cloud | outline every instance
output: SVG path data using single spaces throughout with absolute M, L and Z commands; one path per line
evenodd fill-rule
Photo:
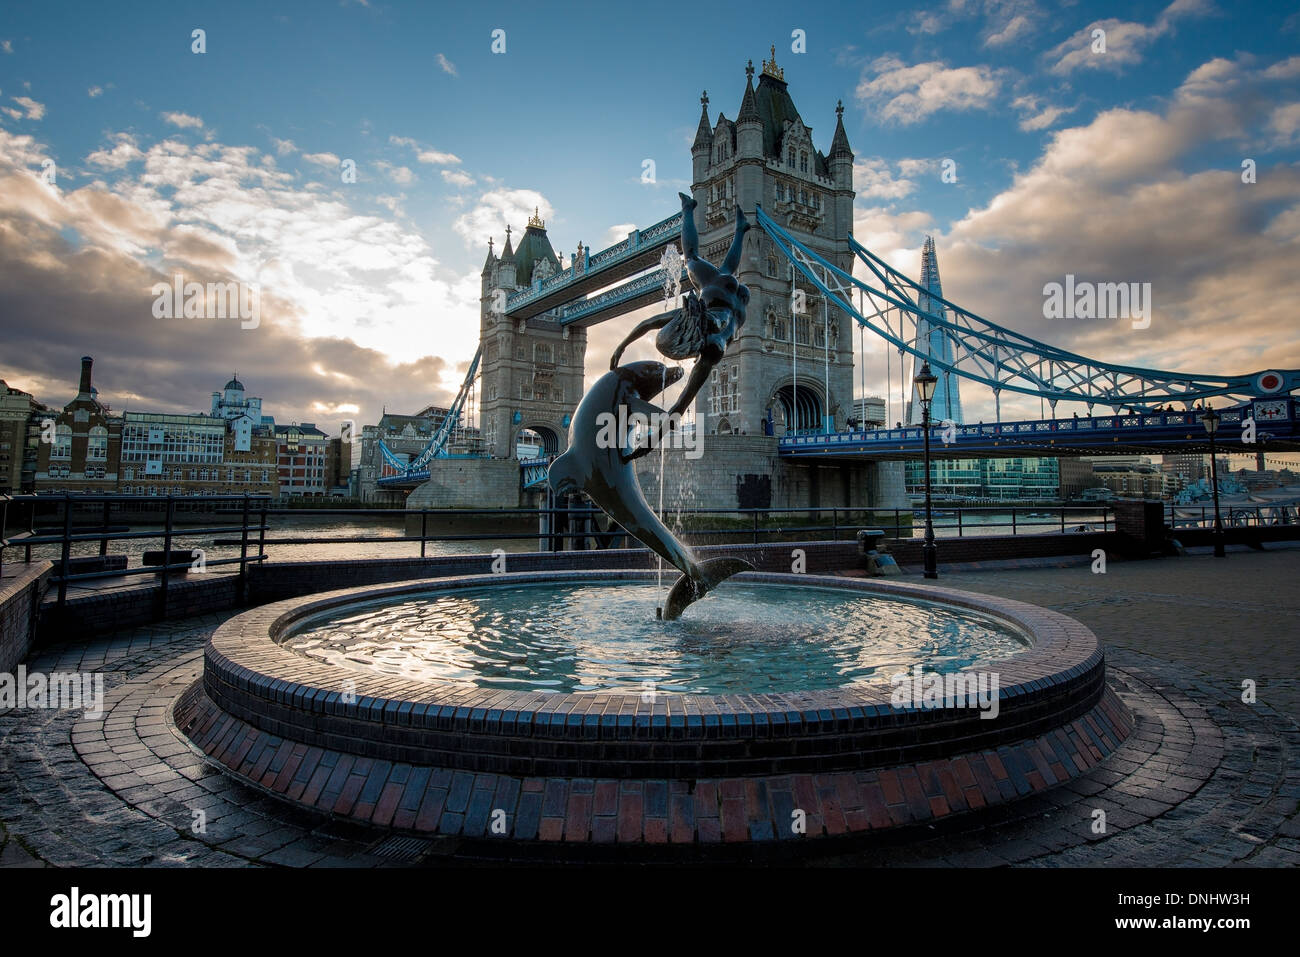
M 46 110 L 45 105 L 25 96 L 14 96 L 11 99 L 22 107 L 25 112 L 26 119 L 40 120 L 44 117 Z M 15 111 L 10 111 L 16 120 L 21 115 L 15 115 Z
M 168 123 L 182 129 L 189 128 L 202 128 L 204 124 L 201 118 L 181 112 L 163 112 L 160 115 L 164 122 Z
M 1031 19 L 1025 15 L 1020 14 L 1013 17 L 1000 29 L 986 37 L 984 41 L 984 46 L 1002 46 L 1024 37 L 1033 30 Z
M 437 62 L 441 69 L 446 73 L 453 76 L 458 76 L 457 70 L 454 64 L 446 58 L 444 54 L 438 53 L 436 57 Z
M 485 245 L 489 236 L 501 237 L 508 224 L 520 230 L 537 207 L 544 219 L 552 214 L 552 206 L 543 194 L 534 190 L 501 188 L 482 193 L 474 207 L 461 215 L 453 222 L 452 227 L 463 239 L 467 247 L 476 248 Z
M 296 144 L 291 140 L 272 137 L 272 142 L 277 154 L 281 156 L 287 155 L 297 150 Z
M 479 280 L 476 268 L 460 273 L 440 266 L 423 237 L 391 220 L 359 213 L 321 186 L 301 188 L 257 148 L 211 142 L 194 145 L 172 138 L 146 146 L 125 133 L 110 134 L 109 143 L 86 158 L 86 165 L 116 172 L 111 183 L 98 180 L 75 190 L 52 190 L 33 173 L 47 151 L 36 139 L 0 129 L 0 341 L 6 342 L 0 374 L 11 382 L 42 382 L 45 399 L 63 404 L 74 392 L 79 355 L 95 355 L 100 394 L 116 407 L 190 412 L 206 406 L 206 391 L 228 378 L 233 363 L 278 420 L 312 419 L 315 411 L 358 406 L 367 422 L 377 419 L 382 404 L 407 409 L 450 399 L 477 344 Z M 261 289 L 261 323 L 257 329 L 241 330 L 237 321 L 159 321 L 152 316 L 150 287 L 179 271 L 196 280 L 256 282 Z M 310 372 L 315 368 L 348 371 L 348 382 Z
M 997 73 L 987 66 L 949 68 L 939 60 L 908 66 L 894 55 L 878 57 L 864 72 L 856 89 L 857 99 L 883 122 L 893 121 L 903 125 L 914 124 L 941 110 L 961 111 L 988 107 L 998 93 L 1000 85 Z
M 1011 106 L 1020 112 L 1019 128 L 1024 131 L 1035 131 L 1049 128 L 1061 117 L 1073 111 L 1073 107 L 1044 106 L 1037 96 L 1025 95 L 1013 99 Z
M 417 154 L 417 162 L 434 165 L 457 165 L 461 163 L 460 158 L 454 154 L 433 150 L 420 150 Z
M 301 158 L 305 161 L 324 168 L 336 169 L 341 165 L 341 160 L 337 155 L 330 152 L 322 152 L 318 153 L 303 153 Z
M 103 88 L 99 86 L 92 86 L 88 88 L 87 93 L 90 98 L 96 98 L 103 94 Z
M 933 160 L 905 160 L 898 163 L 900 176 L 896 179 L 891 170 L 889 162 L 882 157 L 861 157 L 855 160 L 853 172 L 855 189 L 858 197 L 864 199 L 902 199 L 916 190 L 916 183 L 908 177 L 931 169 L 935 165 Z M 904 174 L 904 163 L 907 170 Z
M 1112 18 L 1094 21 L 1044 55 L 1051 62 L 1050 71 L 1055 74 L 1064 75 L 1083 68 L 1102 69 L 1118 72 L 1141 62 L 1145 49 L 1158 39 L 1173 32 L 1177 21 L 1184 18 L 1208 15 L 1213 9 L 1207 0 L 1175 0 L 1149 25 Z M 1094 52 L 1093 47 L 1097 41 L 1093 33 L 1098 30 L 1104 31 L 1105 52 Z
M 408 167 L 402 166 L 395 166 L 384 162 L 380 162 L 376 164 L 381 170 L 387 174 L 392 181 L 400 185 L 409 185 L 415 181 L 415 175 Z
M 1270 115 L 1268 125 L 1275 135 L 1273 141 L 1275 146 L 1288 146 L 1298 141 L 1300 132 L 1300 103 L 1293 103 L 1275 108 Z
M 461 187 L 472 185 L 475 181 L 469 174 L 459 170 L 442 170 L 441 175 L 444 181 L 456 186 Z
M 610 226 L 606 231 L 603 241 L 596 250 L 603 249 L 623 241 L 627 238 L 628 234 L 637 228 L 636 223 L 623 223 Z
M 108 170 L 120 170 L 130 163 L 140 159 L 144 156 L 138 148 L 135 140 L 130 134 L 120 133 L 112 137 L 115 145 L 109 149 L 101 149 L 93 152 L 85 158 L 88 163 Z
M 5 39 L 7 40 L 0 40 L 0 51 L 6 54 L 12 54 L 13 50 L 12 41 Z

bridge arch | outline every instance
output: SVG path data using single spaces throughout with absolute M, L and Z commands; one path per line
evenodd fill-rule
M 811 380 L 806 382 L 801 379 L 796 386 L 793 381 L 787 381 L 776 388 L 770 399 L 775 436 L 798 432 L 822 431 L 825 405 L 823 390 Z
M 512 458 L 526 459 L 557 454 L 561 449 L 561 440 L 557 431 L 549 425 L 538 423 L 527 423 L 516 429 L 511 449 Z

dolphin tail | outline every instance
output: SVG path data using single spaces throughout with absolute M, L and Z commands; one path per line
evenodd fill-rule
M 700 578 L 696 579 L 684 574 L 676 582 L 670 592 L 663 611 L 663 619 L 668 620 L 677 619 L 686 607 L 706 594 L 719 584 L 737 573 L 754 570 L 754 566 L 746 560 L 732 558 L 715 558 L 699 563 Z

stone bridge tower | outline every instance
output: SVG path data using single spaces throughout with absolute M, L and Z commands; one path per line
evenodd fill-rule
M 694 198 L 702 251 L 711 262 L 721 261 L 734 233 L 734 206 L 738 203 L 753 224 L 757 204 L 801 242 L 840 268 L 851 269 L 852 256 L 846 238 L 852 227 L 853 161 L 839 108 L 828 155 L 815 148 L 811 131 L 793 102 L 773 50 L 772 59 L 763 63 L 756 87 L 752 60 L 746 70 L 746 85 L 735 121 L 720 113 L 710 127 L 707 94 L 692 149 Z M 782 435 L 793 429 L 821 431 L 828 415 L 834 428 L 844 428 L 853 403 L 853 355 L 851 317 L 824 304 L 822 296 L 801 277 L 792 278 L 792 266 L 757 227 L 750 230 L 737 277 L 751 289 L 746 325 L 697 402 L 697 422 L 706 434 Z M 804 312 L 798 315 L 792 305 L 792 289 L 803 290 Z
M 489 240 L 489 252 L 481 274 L 481 344 L 480 419 L 486 453 L 494 458 L 515 458 L 517 441 L 540 446 L 546 454 L 566 449 L 570 416 L 582 394 L 586 339 L 584 329 L 563 329 L 556 315 L 549 313 L 525 320 L 512 321 L 504 315 L 505 297 L 550 277 L 562 268 L 548 238 L 544 224 L 536 209 L 516 247 L 512 246 L 509 226 L 504 251 L 497 257 Z

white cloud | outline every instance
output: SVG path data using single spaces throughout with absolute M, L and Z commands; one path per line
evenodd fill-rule
M 1300 103 L 1290 103 L 1276 108 L 1271 112 L 1268 123 L 1269 127 L 1275 134 L 1274 142 L 1275 146 L 1287 146 L 1297 141 L 1297 135 L 1300 131 Z
M 92 86 L 88 88 L 87 93 L 90 98 L 96 98 L 103 94 L 103 88 L 99 86 Z
M 124 133 L 118 133 L 113 138 L 115 145 L 110 149 L 102 149 L 94 151 L 86 157 L 86 161 L 91 164 L 105 169 L 118 170 L 124 168 L 127 164 L 141 159 L 144 155 L 138 148 L 135 140 L 131 135 Z
M 272 137 L 272 142 L 278 155 L 282 156 L 287 155 L 297 150 L 296 144 L 291 140 Z
M 864 73 L 856 89 L 858 100 L 883 121 L 893 121 L 905 125 L 916 123 L 941 110 L 966 110 L 989 107 L 1000 87 L 998 75 L 988 66 L 949 68 L 943 62 L 935 61 L 908 66 L 894 56 L 883 56 L 876 59 Z
M 420 150 L 417 154 L 417 160 L 422 163 L 434 165 L 457 165 L 461 163 L 460 158 L 454 154 L 433 150 Z
M 853 172 L 855 189 L 858 197 L 864 199 L 900 199 L 915 191 L 917 183 L 903 175 L 902 164 L 900 162 L 900 178 L 895 178 L 888 161 L 880 157 L 861 157 L 855 160 Z M 905 160 L 911 175 L 922 172 L 933 165 L 933 161 L 925 160 Z
M 1082 68 L 1101 69 L 1121 72 L 1126 67 L 1140 63 L 1145 49 L 1158 39 L 1174 31 L 1177 19 L 1206 15 L 1213 9 L 1207 0 L 1174 0 L 1151 25 L 1111 18 L 1094 21 L 1044 55 L 1052 64 L 1050 68 L 1052 73 L 1063 75 Z M 1105 52 L 1093 52 L 1095 30 L 1104 31 Z
M 409 185 L 415 181 L 415 177 L 412 171 L 408 167 L 402 166 L 395 166 L 385 163 L 380 163 L 379 165 L 388 175 L 394 182 L 400 185 Z
M 1044 106 L 1037 96 L 1025 95 L 1013 99 L 1011 106 L 1021 114 L 1019 128 L 1024 131 L 1035 131 L 1049 128 L 1061 117 L 1073 111 L 1073 107 Z
M 454 64 L 446 58 L 444 54 L 438 52 L 436 59 L 441 69 L 446 73 L 453 76 L 458 76 L 457 70 Z
M 0 40 L 0 51 L 6 54 L 12 54 L 13 50 L 12 41 L 5 39 L 7 40 Z
M 340 158 L 336 155 L 330 152 L 322 152 L 318 153 L 303 153 L 301 158 L 305 161 L 324 168 L 337 169 L 341 162 Z
M 610 226 L 606 231 L 603 241 L 600 245 L 596 247 L 596 251 L 614 245 L 627 239 L 629 233 L 637 228 L 636 224 L 632 223 L 623 223 Z
M 442 170 L 441 175 L 444 181 L 456 186 L 461 187 L 472 185 L 475 181 L 469 174 L 459 170 Z
M 537 207 L 544 219 L 552 214 L 552 206 L 544 195 L 534 190 L 500 188 L 483 193 L 474 207 L 456 219 L 452 227 L 462 238 L 469 249 L 484 246 L 489 236 L 502 237 L 506 226 L 511 224 L 517 231 L 522 228 Z
M 180 128 L 202 128 L 204 125 L 201 118 L 181 112 L 163 112 L 160 117 L 166 122 Z
M 986 37 L 984 41 L 984 46 L 1002 46 L 1022 38 L 1032 31 L 1032 24 L 1029 18 L 1021 13 L 1010 19 L 1007 23 L 995 32 Z
M 16 96 L 11 98 L 22 107 L 25 112 L 26 119 L 40 120 L 44 117 L 46 110 L 44 104 L 40 103 L 29 97 L 23 96 Z

